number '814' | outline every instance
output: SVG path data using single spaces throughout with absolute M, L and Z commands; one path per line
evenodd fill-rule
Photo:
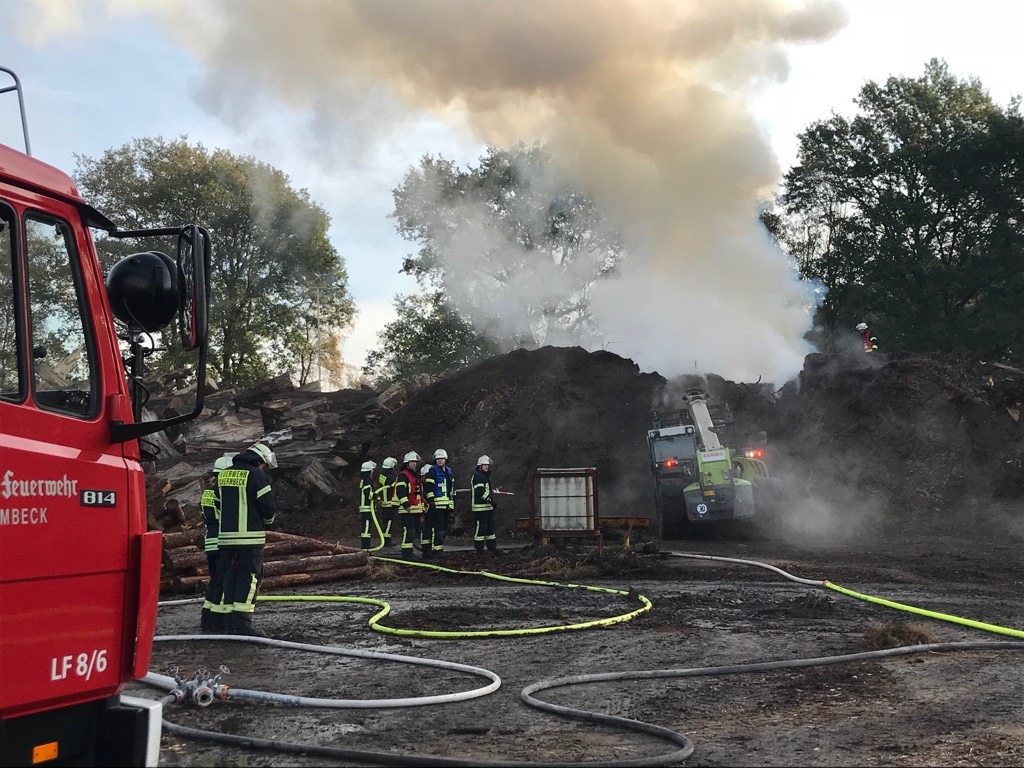
M 82 490 L 80 493 L 80 502 L 82 506 L 107 507 L 112 507 L 116 506 L 117 500 L 117 495 L 115 491 L 99 490 Z

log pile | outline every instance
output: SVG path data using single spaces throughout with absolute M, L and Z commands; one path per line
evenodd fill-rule
M 267 590 L 312 584 L 364 578 L 370 572 L 370 559 L 367 551 L 276 531 L 268 531 L 264 555 L 264 579 L 261 589 Z M 207 555 L 203 550 L 203 530 L 193 528 L 163 534 L 163 559 L 160 588 L 161 592 L 182 595 L 202 595 L 208 583 Z

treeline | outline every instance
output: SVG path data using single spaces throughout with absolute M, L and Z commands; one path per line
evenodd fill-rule
M 760 219 L 783 250 L 794 256 L 801 277 L 821 287 L 814 332 L 819 343 L 866 320 L 888 352 L 944 352 L 1019 363 L 1024 355 L 1024 325 L 1019 317 L 1024 296 L 1024 126 L 1018 98 L 998 106 L 977 79 L 957 79 L 942 60 L 931 60 L 920 77 L 890 77 L 885 83 L 867 82 L 856 97 L 854 117 L 835 115 L 814 123 L 800 134 L 797 164 L 785 174 L 777 198 L 764 206 Z M 574 186 L 543 146 L 489 148 L 476 166 L 463 169 L 441 157 L 424 157 L 393 190 L 396 232 L 416 248 L 401 268 L 419 281 L 419 292 L 395 297 L 396 319 L 384 328 L 363 372 L 382 384 L 458 368 L 519 345 L 579 343 L 597 333 L 589 306 L 590 287 L 628 265 L 628 244 L 591 195 Z M 130 229 L 196 220 L 209 227 L 215 239 L 212 365 L 225 385 L 245 385 L 290 370 L 302 383 L 325 375 L 337 380 L 344 366 L 338 346 L 355 313 L 343 259 L 328 238 L 329 214 L 278 170 L 255 159 L 176 140 L 141 139 L 96 158 L 80 158 L 75 177 L 85 197 Z M 125 245 L 109 239 L 98 244 L 108 265 Z M 173 369 L 178 362 L 171 351 L 154 360 L 156 369 Z

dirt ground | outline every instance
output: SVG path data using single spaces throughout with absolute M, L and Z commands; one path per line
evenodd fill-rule
M 1021 543 L 1024 539 L 1023 373 L 971 360 L 809 357 L 799 380 L 783 387 L 737 384 L 708 376 L 707 387 L 733 407 L 740 440 L 764 438 L 771 469 L 788 487 L 785 508 L 756 527 L 724 527 L 702 531 L 685 541 L 650 540 L 628 551 L 610 541 L 602 557 L 573 545 L 543 550 L 512 534 L 514 518 L 526 514 L 528 472 L 537 466 L 597 466 L 603 514 L 655 515 L 644 437 L 652 409 L 664 406 L 675 384 L 608 353 L 547 349 L 505 355 L 431 385 L 395 414 L 366 448 L 369 458 L 447 447 L 458 477 L 465 478 L 479 452 L 495 456 L 495 482 L 517 493 L 498 515 L 502 555 L 450 554 L 449 567 L 616 588 L 647 596 L 654 607 L 630 621 L 581 631 L 515 637 L 440 639 L 398 637 L 370 630 L 371 605 L 266 602 L 259 607 L 255 623 L 278 639 L 382 651 L 477 665 L 499 674 L 503 684 L 494 694 L 462 702 L 403 709 L 298 709 L 236 701 L 219 702 L 206 709 L 171 707 L 166 716 L 173 722 L 235 734 L 401 755 L 544 763 L 632 759 L 667 754 L 673 747 L 644 734 L 551 715 L 521 704 L 520 690 L 539 680 L 589 673 L 679 669 L 829 656 L 915 642 L 1006 640 L 1000 635 L 902 612 L 790 581 L 767 569 L 673 557 L 671 551 L 762 561 L 804 578 L 829 581 L 876 597 L 1023 630 Z M 686 766 L 1024 765 L 1024 679 L 1020 651 L 977 650 L 923 654 L 828 666 L 692 678 L 626 680 L 570 686 L 538 695 L 547 702 L 661 725 L 687 736 L 696 747 Z M 478 575 L 452 575 L 379 561 L 372 578 L 305 591 L 378 598 L 390 602 L 389 627 L 473 630 L 570 624 L 627 613 L 641 604 L 633 597 L 495 581 Z M 462 673 L 221 641 L 157 643 L 153 671 L 230 668 L 227 685 L 306 696 L 374 698 L 450 693 L 476 687 L 479 681 Z M 160 758 L 165 765 L 349 765 L 370 764 L 231 747 L 165 735 Z M 346 507 L 283 512 L 285 530 L 355 545 L 356 511 Z M 199 606 L 161 608 L 157 634 L 195 633 Z M 448 546 L 466 550 L 471 542 L 457 538 Z
M 278 639 L 374 650 L 466 663 L 491 669 L 503 679 L 500 690 L 483 698 L 431 707 L 379 710 L 296 709 L 244 702 L 219 702 L 206 709 L 171 707 L 166 716 L 174 722 L 229 733 L 403 755 L 553 762 L 623 759 L 665 754 L 672 748 L 647 736 L 553 716 L 528 708 L 518 700 L 521 688 L 540 679 L 598 672 L 687 668 L 846 654 L 892 644 L 879 635 L 896 635 L 896 643 L 1004 639 L 999 636 L 862 602 L 819 587 L 799 585 L 761 568 L 669 557 L 668 549 L 769 562 L 799 577 L 829 580 L 857 591 L 925 608 L 1011 627 L 1022 627 L 1020 540 L 992 529 L 970 537 L 921 530 L 837 547 L 786 545 L 756 533 L 733 531 L 723 540 L 658 543 L 659 553 L 629 553 L 610 545 L 602 558 L 570 552 L 513 551 L 481 560 L 469 552 L 449 555 L 449 565 L 638 591 L 652 601 L 653 609 L 626 623 L 595 629 L 529 637 L 439 640 L 397 638 L 368 629 L 371 606 L 270 603 L 259 606 L 257 624 Z M 633 680 L 573 686 L 541 695 L 548 702 L 660 724 L 686 735 L 696 746 L 686 765 L 910 765 L 1019 765 L 1024 763 L 1021 656 L 1015 651 L 972 651 L 921 655 L 766 673 L 669 680 Z M 376 597 L 393 605 L 385 623 L 395 627 L 469 630 L 573 623 L 628 612 L 640 604 L 628 597 L 505 583 L 381 563 L 375 579 L 321 592 Z M 224 681 L 232 686 L 308 696 L 375 698 L 448 693 L 478 686 L 468 675 L 379 661 L 317 656 L 304 652 L 213 641 L 157 643 L 152 669 L 160 671 L 177 664 L 186 678 L 197 668 L 231 668 Z M 161 759 L 165 765 L 350 765 L 371 764 L 229 747 L 164 735 Z M 198 608 L 191 606 L 162 608 L 157 634 L 193 632 Z

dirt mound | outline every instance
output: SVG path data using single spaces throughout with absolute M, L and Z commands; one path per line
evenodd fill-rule
M 728 403 L 734 422 L 729 439 L 732 448 L 766 440 L 768 464 L 793 493 L 787 518 L 780 526 L 802 536 L 839 536 L 864 529 L 865 523 L 961 520 L 980 524 L 1002 504 L 1014 512 L 1024 491 L 1021 411 L 1024 407 L 1024 372 L 1002 366 L 923 356 L 901 358 L 809 356 L 800 378 L 777 390 L 772 384 L 733 383 L 716 376 L 670 381 L 612 353 L 547 347 L 504 354 L 445 377 L 422 390 L 382 422 L 365 454 L 376 461 L 415 450 L 428 459 L 439 446 L 448 450 L 459 488 L 467 488 L 479 454 L 493 457 L 493 483 L 516 494 L 499 502 L 498 527 L 504 536 L 514 528 L 515 518 L 529 514 L 528 474 L 537 467 L 597 467 L 600 512 L 604 515 L 654 515 L 654 499 L 646 443 L 653 409 L 663 408 L 676 390 L 703 384 L 715 401 Z M 311 525 L 310 533 L 352 535 L 355 511 Z M 354 487 L 358 480 L 353 466 L 343 480 Z
M 447 449 L 459 488 L 468 488 L 479 455 L 492 457 L 492 483 L 517 495 L 499 501 L 498 527 L 508 531 L 517 516 L 528 515 L 528 474 L 537 467 L 596 467 L 599 474 L 599 505 L 604 514 L 640 514 L 654 504 L 643 456 L 653 394 L 665 381 L 656 374 L 642 374 L 633 362 L 608 352 L 588 352 L 580 348 L 547 347 L 532 351 L 520 350 L 490 359 L 468 369 L 450 375 L 422 390 L 380 426 L 383 437 L 371 445 L 371 457 L 378 462 L 388 454 L 399 458 L 408 450 L 415 450 L 429 460 L 436 448 Z

